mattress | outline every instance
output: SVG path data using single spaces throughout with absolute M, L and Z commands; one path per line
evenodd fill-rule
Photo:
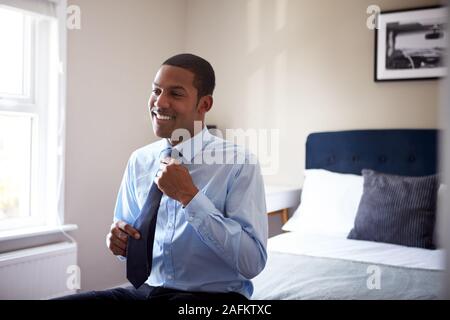
M 288 300 L 309 299 L 438 299 L 441 293 L 441 285 L 444 274 L 444 250 L 429 250 L 368 241 L 350 240 L 343 237 L 289 232 L 269 239 L 268 246 L 268 259 L 265 269 L 253 280 L 254 288 L 252 299 L 261 300 L 269 299 L 274 300 L 284 299 Z
M 291 232 L 287 232 L 268 239 L 268 250 L 276 252 L 288 253 L 296 255 L 304 255 L 351 260 L 363 262 L 405 267 L 438 270 L 445 270 L 444 249 L 431 250 L 377 242 L 347 239 L 343 236 L 335 236 L 309 233 Z

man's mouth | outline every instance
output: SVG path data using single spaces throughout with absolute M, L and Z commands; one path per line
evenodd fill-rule
M 174 120 L 175 118 L 175 116 L 173 116 L 162 114 L 156 111 L 151 111 L 152 115 L 153 115 L 159 120 Z

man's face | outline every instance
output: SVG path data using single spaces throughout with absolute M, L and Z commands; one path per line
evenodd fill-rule
M 152 94 L 149 101 L 149 105 L 154 132 L 156 136 L 163 138 L 170 138 L 173 131 L 180 128 L 187 129 L 193 136 L 194 126 L 194 121 L 198 121 L 203 120 L 204 114 L 197 106 L 197 90 L 194 86 L 194 74 L 190 71 L 179 67 L 163 65 L 157 73 L 154 80 Z

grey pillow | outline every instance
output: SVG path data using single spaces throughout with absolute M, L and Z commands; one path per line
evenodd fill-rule
M 399 176 L 380 173 L 371 170 L 363 169 L 362 173 L 364 180 L 363 192 L 355 220 L 354 227 L 348 235 L 348 239 L 354 239 L 389 243 L 413 247 L 436 249 L 433 240 L 433 234 L 436 217 L 436 201 L 439 184 L 437 175 L 418 177 Z

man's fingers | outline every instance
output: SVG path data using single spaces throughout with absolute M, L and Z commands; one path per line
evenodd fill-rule
M 116 255 L 120 255 L 126 257 L 126 248 L 124 249 L 121 248 L 115 244 L 111 242 L 111 243 L 109 247 L 113 254 Z
M 118 228 L 114 228 L 111 232 L 112 236 L 113 235 L 122 241 L 126 243 L 127 243 L 128 239 L 128 234 L 122 231 Z
M 161 177 L 163 173 L 167 172 L 167 171 L 169 167 L 181 165 L 181 161 L 178 160 L 173 158 L 166 158 L 162 160 L 161 160 L 159 168 L 156 174 L 156 177 L 159 178 Z M 185 167 L 180 166 L 183 168 Z
M 128 224 L 123 221 L 118 221 L 116 225 L 116 226 L 129 235 L 136 239 L 140 239 L 140 235 L 138 231 L 130 225 Z
M 127 242 L 125 242 L 119 238 L 117 237 L 111 237 L 110 241 L 112 241 L 110 242 L 121 249 L 125 250 L 127 247 Z
M 140 234 L 139 234 L 138 230 L 137 230 L 130 225 L 128 224 L 126 224 L 124 228 L 124 231 L 131 236 L 136 239 L 138 239 L 140 238 Z

